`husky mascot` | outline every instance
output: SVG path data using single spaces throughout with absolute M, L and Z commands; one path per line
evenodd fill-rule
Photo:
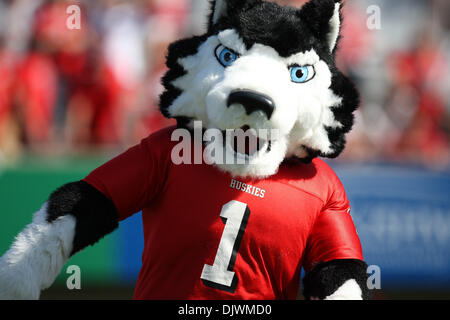
M 212 2 L 212 9 L 206 34 L 178 41 L 169 46 L 167 61 L 168 72 L 162 80 L 166 90 L 160 97 L 160 107 L 164 116 L 177 119 L 177 126 L 163 129 L 92 172 L 83 180 L 65 185 L 54 192 L 0 260 L 0 297 L 4 299 L 38 299 L 42 290 L 49 287 L 70 257 L 84 248 L 95 243 L 118 227 L 119 222 L 142 210 L 145 246 L 134 299 L 295 299 L 300 288 L 302 267 L 305 272 L 302 288 L 305 299 L 368 299 L 366 264 L 363 260 L 361 245 L 350 214 L 350 206 L 343 187 L 336 175 L 319 157 L 337 157 L 345 146 L 345 133 L 350 131 L 359 96 L 351 82 L 334 66 L 341 22 L 341 2 L 332 0 L 311 0 L 300 9 L 259 0 L 217 0 Z

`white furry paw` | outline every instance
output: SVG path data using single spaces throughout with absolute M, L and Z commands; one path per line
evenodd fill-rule
M 332 294 L 331 295 L 326 297 L 324 300 L 362 300 L 362 291 L 360 287 L 357 282 L 353 279 L 351 279 L 347 281 Z
M 15 270 L 14 265 L 9 264 L 7 260 L 2 258 L 0 261 L 0 300 L 37 300 L 40 296 L 40 289 L 34 278 L 31 268 L 25 268 L 19 271 Z
M 16 238 L 12 246 L 0 259 L 0 299 L 5 300 L 15 299 L 28 300 L 39 299 L 41 291 L 51 286 L 51 285 L 68 259 L 71 251 L 76 222 L 73 216 L 64 216 L 51 223 L 46 222 L 47 212 L 47 204 L 43 204 L 45 205 L 34 215 L 33 222 L 26 227 Z

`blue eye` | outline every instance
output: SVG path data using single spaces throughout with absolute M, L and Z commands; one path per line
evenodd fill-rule
M 216 48 L 215 53 L 216 57 L 221 64 L 225 67 L 229 67 L 230 66 L 237 60 L 238 56 L 238 54 L 227 48 L 222 45 L 220 45 Z
M 315 71 L 313 66 L 307 65 L 309 66 L 294 66 L 290 68 L 292 81 L 296 83 L 303 83 L 307 82 L 313 78 L 315 74 Z

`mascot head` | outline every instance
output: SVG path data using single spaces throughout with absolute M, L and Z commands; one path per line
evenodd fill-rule
M 163 80 L 165 91 L 161 96 L 160 104 L 162 113 L 167 117 L 177 119 L 179 126 L 192 128 L 194 121 L 201 121 L 203 128 L 227 131 L 251 132 L 258 143 L 251 153 L 248 147 L 239 149 L 225 141 L 218 142 L 224 153 L 235 157 L 242 156 L 248 160 L 243 164 L 217 163 L 220 168 L 236 176 L 259 178 L 273 175 L 284 160 L 299 159 L 306 162 L 318 156 L 327 157 L 337 157 L 345 147 L 345 134 L 349 132 L 353 124 L 353 113 L 358 106 L 359 98 L 358 92 L 348 78 L 337 69 L 335 63 L 335 54 L 338 43 L 341 23 L 341 2 L 334 0 L 311 0 L 301 8 L 286 7 L 260 0 L 217 0 L 212 2 L 212 9 L 206 34 L 170 44 L 167 60 L 168 71 Z M 260 132 L 277 132 L 261 136 Z

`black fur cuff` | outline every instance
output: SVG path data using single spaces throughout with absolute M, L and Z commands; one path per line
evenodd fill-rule
M 304 277 L 303 281 L 305 298 L 309 300 L 311 297 L 315 297 L 321 300 L 332 294 L 348 280 L 353 279 L 358 283 L 362 291 L 362 298 L 366 300 L 370 299 L 370 293 L 367 284 L 368 275 L 367 274 L 367 265 L 364 261 L 352 259 L 345 259 L 341 260 L 335 260 L 324 263 L 318 265 Z
M 47 221 L 51 223 L 59 217 L 70 214 L 76 218 L 76 223 L 75 234 L 71 256 L 88 246 L 94 244 L 106 235 L 115 230 L 118 226 L 118 214 L 113 202 L 95 188 L 86 182 L 82 181 L 67 184 L 56 190 L 50 197 L 48 203 L 48 212 Z

